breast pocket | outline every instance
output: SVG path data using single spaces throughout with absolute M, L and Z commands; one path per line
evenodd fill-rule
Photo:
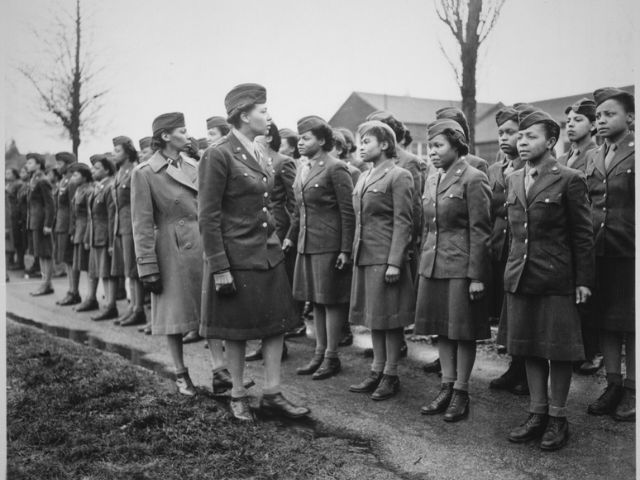
M 464 200 L 465 195 L 464 194 L 464 190 L 461 188 L 452 188 L 443 193 L 442 201 L 457 202 Z
M 231 169 L 231 176 L 232 180 L 237 181 L 242 181 L 244 180 L 253 182 L 255 181 L 256 175 L 252 170 L 248 169 L 236 168 Z

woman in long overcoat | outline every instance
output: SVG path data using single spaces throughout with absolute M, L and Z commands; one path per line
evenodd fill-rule
M 439 335 L 438 349 L 442 366 L 442 389 L 433 402 L 421 409 L 423 415 L 432 415 L 445 412 L 444 420 L 450 422 L 460 421 L 469 414 L 469 380 L 475 361 L 477 340 L 490 338 L 485 287 L 490 273 L 490 189 L 486 175 L 468 164 L 464 157 L 469 151 L 463 129 L 457 122 L 449 119 L 442 119 L 429 124 L 428 131 L 430 157 L 435 167 L 442 171 L 428 177 L 423 197 L 424 232 L 419 273 L 415 328 L 416 334 Z
M 226 350 L 233 383 L 231 407 L 235 417 L 244 421 L 253 421 L 253 416 L 243 381 L 247 340 L 261 339 L 265 368 L 265 384 L 260 406 L 263 411 L 279 413 L 291 417 L 299 417 L 309 415 L 309 409 L 295 406 L 282 395 L 280 384 L 280 368 L 284 334 L 297 324 L 296 310 L 283 262 L 284 256 L 276 232 L 276 223 L 268 206 L 273 186 L 273 168 L 264 152 L 254 139 L 268 131 L 269 118 L 266 106 L 266 90 L 258 84 L 241 84 L 230 91 L 225 98 L 225 105 L 232 131 L 225 137 L 207 149 L 199 165 L 200 200 L 199 209 L 199 222 L 205 254 L 203 285 L 202 319 L 200 333 L 203 337 L 225 340 Z

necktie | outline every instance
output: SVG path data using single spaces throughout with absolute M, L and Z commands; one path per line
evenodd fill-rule
M 571 150 L 570 153 L 569 157 L 567 161 L 567 167 L 571 167 L 575 162 L 580 154 L 580 151 L 578 150 Z
M 528 196 L 530 188 L 534 184 L 537 174 L 537 170 L 534 168 L 530 168 L 525 178 L 525 192 L 527 196 Z
M 612 161 L 617 149 L 617 144 L 613 144 L 609 146 L 605 159 L 605 169 L 608 171 L 610 167 Z
M 181 168 L 182 160 L 182 159 L 180 156 L 175 159 L 169 159 L 169 163 L 176 168 L 179 169 Z
M 306 182 L 308 176 L 311 168 L 310 161 L 305 161 L 301 171 L 301 179 L 303 183 Z
M 512 173 L 513 173 L 514 169 L 513 162 L 511 161 L 510 160 L 507 166 L 504 171 L 503 175 L 505 178 Z

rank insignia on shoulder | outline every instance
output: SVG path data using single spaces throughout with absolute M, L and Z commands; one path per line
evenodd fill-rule
M 634 147 L 635 143 L 633 142 L 631 142 L 627 145 L 630 147 Z

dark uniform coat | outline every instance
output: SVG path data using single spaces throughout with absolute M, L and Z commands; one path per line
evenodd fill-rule
M 421 159 L 405 150 L 398 148 L 396 157 L 393 162 L 400 167 L 408 171 L 412 176 L 414 183 L 413 189 L 412 208 L 413 228 L 412 239 L 415 243 L 421 232 L 421 221 L 422 217 L 421 194 L 423 190 L 425 182 L 423 175 L 423 171 L 422 167 L 423 163 Z M 418 253 L 414 251 L 414 256 Z
M 486 175 L 488 175 L 489 166 L 487 161 L 483 159 L 472 154 L 466 154 L 465 159 L 469 165 L 479 170 Z
M 70 182 L 70 178 L 65 177 L 60 180 L 57 190 L 57 194 L 55 198 L 56 210 L 55 226 L 54 231 L 56 233 L 64 233 L 68 235 L 69 233 L 71 221 L 71 204 L 76 188 L 74 184 Z
M 77 188 L 72 199 L 71 210 L 71 216 L 68 234 L 73 235 L 71 243 L 84 245 L 86 242 L 88 245 L 88 240 L 85 242 L 85 238 L 87 238 L 87 233 L 89 221 L 89 215 L 88 211 L 89 205 L 89 197 L 91 196 L 93 189 L 93 183 L 86 183 Z
M 571 168 L 582 171 L 584 173 L 586 170 L 587 163 L 587 159 L 591 151 L 597 148 L 597 145 L 593 139 L 592 139 L 586 147 L 579 151 L 578 155 L 576 159 L 569 168 Z M 567 162 L 569 158 L 573 152 L 573 147 L 570 150 L 558 158 L 558 163 L 563 166 L 567 166 Z
M 134 168 L 131 179 L 131 200 L 132 226 L 139 273 L 140 278 L 159 273 L 163 289 L 161 294 L 152 294 L 152 333 L 159 335 L 181 334 L 198 329 L 200 318 L 203 256 L 202 243 L 198 227 L 198 195 L 197 168 L 196 163 L 182 155 L 182 168 L 171 166 L 159 151 L 147 161 Z
M 27 222 L 29 230 L 36 230 L 41 231 L 45 227 L 53 228 L 55 207 L 52 191 L 52 186 L 44 172 L 38 170 L 32 176 L 30 180 L 27 200 L 28 204 L 28 213 Z
M 114 244 L 112 268 L 112 276 L 125 276 L 129 278 L 138 278 L 137 266 L 132 233 L 131 204 L 131 179 L 133 170 L 136 166 L 130 166 L 127 168 L 121 167 L 116 174 L 113 187 L 113 192 L 115 208 L 114 231 Z
M 297 166 L 295 160 L 277 152 L 271 160 L 274 177 L 273 191 L 270 197 L 269 206 L 273 213 L 276 223 L 276 234 L 281 243 L 286 236 L 291 224 L 291 216 L 295 207 L 295 196 L 293 190 L 293 186 L 297 172 Z
M 88 205 L 89 221 L 87 230 L 85 236 L 85 241 L 92 247 L 106 247 L 111 248 L 113 245 L 113 236 L 115 216 L 115 205 L 113 197 L 113 185 L 114 181 L 113 177 L 107 177 L 95 185 L 88 199 Z

